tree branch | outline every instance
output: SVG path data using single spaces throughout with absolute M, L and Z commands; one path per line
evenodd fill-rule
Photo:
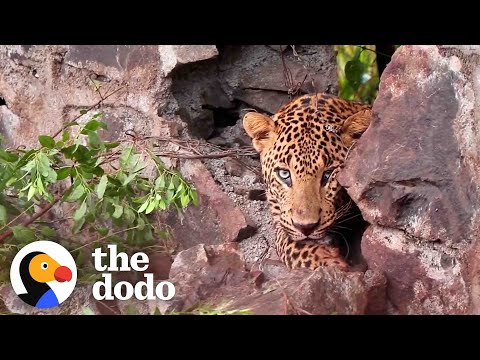
M 61 199 L 62 195 L 56 195 L 53 201 L 42 208 L 36 213 L 30 217 L 23 221 L 22 225 L 27 226 L 31 224 L 39 218 L 46 214 L 57 202 Z M 7 238 L 14 234 L 12 230 L 0 235 L 0 244 L 4 242 Z

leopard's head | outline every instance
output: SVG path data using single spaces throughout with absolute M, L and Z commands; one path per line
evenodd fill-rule
M 244 127 L 248 135 L 252 138 L 253 146 L 260 154 L 263 175 L 267 188 L 267 195 L 275 225 L 280 226 L 288 233 L 292 240 L 319 239 L 323 238 L 327 229 L 347 212 L 349 198 L 337 179 L 337 174 L 342 168 L 350 148 L 369 125 L 371 114 L 370 105 L 349 102 L 334 96 L 323 94 L 315 94 L 302 96 L 286 105 L 271 117 L 255 112 L 248 112 L 243 119 Z

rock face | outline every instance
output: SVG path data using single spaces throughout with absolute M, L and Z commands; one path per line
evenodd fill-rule
M 171 227 L 171 232 L 175 241 L 181 245 L 181 248 L 186 249 L 192 246 L 200 244 L 220 244 L 224 242 L 240 241 L 254 234 L 256 229 L 256 224 L 242 212 L 220 188 L 215 182 L 210 173 L 200 160 L 187 160 L 181 165 L 182 172 L 188 180 L 197 185 L 199 197 L 199 207 L 192 206 L 187 208 L 184 214 L 183 221 L 178 221 L 174 212 L 165 222 Z
M 175 259 L 170 272 L 170 280 L 176 285 L 176 296 L 172 301 L 159 302 L 159 307 L 164 314 L 174 311 L 184 311 L 200 304 L 207 304 L 212 308 L 225 306 L 227 310 L 236 310 L 249 309 L 252 314 L 276 315 L 285 314 L 375 314 L 384 313 L 386 302 L 386 280 L 380 273 L 371 270 L 366 273 L 347 273 L 331 268 L 320 268 L 316 271 L 289 271 L 282 265 L 267 264 L 262 271 L 247 271 L 242 256 L 233 244 L 213 246 L 198 245 L 180 253 Z
M 339 180 L 359 207 L 365 219 L 372 224 L 362 238 L 362 252 L 370 268 L 385 272 L 388 279 L 388 298 L 396 312 L 411 314 L 453 314 L 480 313 L 478 296 L 479 262 L 477 255 L 480 233 L 480 142 L 479 121 L 480 47 L 402 46 L 395 54 L 381 77 L 379 94 L 374 104 L 372 123 L 350 155 L 346 167 Z

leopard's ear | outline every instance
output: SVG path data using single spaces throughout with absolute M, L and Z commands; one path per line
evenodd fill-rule
M 343 142 L 345 146 L 349 147 L 353 145 L 367 129 L 370 123 L 372 115 L 371 109 L 366 109 L 360 111 L 346 119 L 341 129 L 341 137 Z
M 277 135 L 275 131 L 275 127 L 274 123 L 268 116 L 255 112 L 249 112 L 243 116 L 243 124 L 244 128 L 248 135 L 252 138 L 252 142 L 253 146 L 258 152 L 262 152 L 265 148 L 273 144 L 275 140 Z

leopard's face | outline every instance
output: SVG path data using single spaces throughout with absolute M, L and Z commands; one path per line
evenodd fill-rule
M 356 103 L 351 103 L 333 96 L 321 94 L 303 96 L 286 105 L 270 119 L 258 113 L 247 113 L 244 118 L 244 125 L 247 132 L 253 139 L 254 146 L 260 152 L 263 174 L 267 189 L 267 194 L 275 224 L 282 227 L 292 240 L 319 239 L 323 238 L 327 230 L 348 210 L 349 198 L 337 179 L 338 173 L 342 168 L 350 148 L 359 134 L 367 128 L 370 116 L 362 116 L 362 112 L 369 115 L 369 106 Z

